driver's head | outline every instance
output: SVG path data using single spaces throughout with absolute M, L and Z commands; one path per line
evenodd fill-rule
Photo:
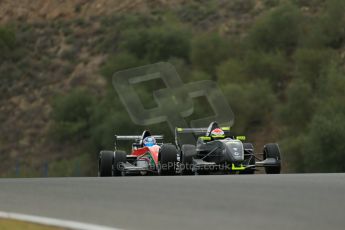
M 224 138 L 225 136 L 224 131 L 222 129 L 218 128 L 217 128 L 211 131 L 211 137 L 215 139 L 220 138 Z
M 156 144 L 156 141 L 154 137 L 150 136 L 149 136 L 145 138 L 144 137 L 143 144 L 145 146 L 150 147 Z

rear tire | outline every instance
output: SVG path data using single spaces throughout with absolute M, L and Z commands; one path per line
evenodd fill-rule
M 181 152 L 182 153 L 181 160 L 181 166 L 180 164 L 181 169 L 180 171 L 182 175 L 189 175 L 193 174 L 192 170 L 193 164 L 193 157 L 196 156 L 196 148 L 194 145 L 186 144 L 184 145 L 182 145 Z
M 113 175 L 116 176 L 120 176 L 122 175 L 121 164 L 122 163 L 126 163 L 127 159 L 126 158 L 126 153 L 123 151 L 118 151 L 120 150 L 116 151 L 115 151 L 113 167 Z
M 268 158 L 273 158 L 280 161 L 281 160 L 281 156 L 280 151 L 278 144 L 272 143 L 265 145 L 263 151 L 264 160 Z M 281 170 L 281 164 L 277 165 L 279 166 L 269 166 L 265 167 L 265 172 L 268 174 L 280 174 Z
M 162 145 L 159 152 L 158 165 L 158 174 L 161 175 L 174 175 L 176 174 L 177 156 L 178 153 L 176 148 L 174 145 L 170 144 L 165 144 L 163 145 Z
M 102 177 L 111 177 L 112 175 L 112 171 L 114 152 L 112 151 L 101 151 L 99 157 L 99 176 Z

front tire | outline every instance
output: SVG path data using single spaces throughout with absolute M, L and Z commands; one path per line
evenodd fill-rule
M 112 171 L 114 152 L 112 151 L 102 151 L 100 152 L 99 161 L 99 176 L 102 177 L 111 177 L 112 175 Z
M 281 160 L 281 156 L 280 151 L 278 144 L 272 143 L 270 144 L 266 144 L 264 147 L 263 152 L 264 160 L 268 158 L 273 158 L 279 161 Z M 280 174 L 281 170 L 281 165 L 279 162 L 279 165 L 275 166 L 266 166 L 265 168 L 265 172 L 268 174 Z
M 174 175 L 176 174 L 177 156 L 178 153 L 176 148 L 174 145 L 170 144 L 165 144 L 163 145 L 162 145 L 159 152 L 158 165 L 158 174 L 161 175 Z

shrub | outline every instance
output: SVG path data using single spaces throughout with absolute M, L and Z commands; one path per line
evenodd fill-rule
M 137 57 L 130 53 L 126 52 L 123 52 L 116 55 L 114 55 L 110 56 L 106 62 L 102 67 L 101 70 L 101 74 L 107 79 L 108 83 L 111 83 L 111 78 L 115 72 L 125 69 L 139 66 L 145 64 L 144 60 L 139 60 Z
M 311 18 L 309 23 L 307 23 L 304 34 L 301 40 L 301 44 L 306 47 L 310 48 L 319 49 L 320 47 L 325 48 L 325 47 L 334 48 L 340 48 L 344 43 L 345 30 L 344 26 L 345 22 L 345 2 L 337 0 L 331 0 L 325 2 L 324 11 L 319 13 L 318 17 Z
M 286 136 L 282 139 L 280 139 L 279 144 L 282 153 L 284 158 L 283 159 L 284 168 L 289 172 L 295 172 L 302 173 L 306 172 L 305 163 L 306 161 L 311 160 L 305 156 L 304 152 L 306 141 L 307 136 L 306 132 L 298 133 L 300 132 L 296 132 L 291 136 Z
M 322 102 L 323 104 L 322 100 L 333 100 L 337 102 L 340 106 L 345 100 L 345 96 L 344 92 L 345 84 L 345 73 L 342 66 L 335 62 L 332 62 L 327 69 L 318 82 L 318 88 L 317 86 L 318 92 L 317 90 L 318 98 L 321 101 L 320 106 Z
M 85 175 L 93 176 L 96 174 L 95 171 L 93 173 L 90 173 L 90 169 L 94 169 L 94 158 L 86 154 L 81 154 L 78 156 L 73 158 L 57 160 L 49 162 L 48 167 L 48 176 L 51 177 L 61 177 L 82 176 L 80 175 L 87 176 Z
M 289 76 L 289 67 L 290 69 L 289 63 L 286 57 L 280 52 L 276 52 L 266 53 L 258 51 L 250 51 L 246 56 L 245 63 L 245 67 L 246 75 L 253 79 L 266 79 L 270 81 L 275 90 L 285 81 L 286 81 Z
M 11 29 L 6 27 L 0 27 L 0 60 L 1 60 L 9 55 L 11 50 L 13 50 L 15 47 L 16 40 L 14 30 Z
M 288 133 L 294 134 L 302 132 L 308 126 L 309 122 L 313 115 L 315 104 L 313 101 L 313 94 L 312 89 L 310 85 L 300 80 L 296 80 L 291 82 L 286 91 L 286 95 L 287 99 L 286 103 L 279 106 L 277 112 L 278 117 L 280 121 L 287 129 Z
M 304 48 L 302 49 L 298 49 L 294 55 L 295 65 L 296 69 L 295 74 L 297 78 L 302 79 L 310 84 L 315 87 L 318 80 L 323 73 L 334 56 L 334 52 L 329 49 L 308 49 Z
M 308 159 L 305 164 L 306 170 L 310 172 L 345 172 L 345 157 L 344 153 L 345 149 L 345 110 L 339 108 L 342 108 L 340 104 L 333 105 L 329 104 L 327 105 L 323 105 L 321 110 L 316 115 L 311 122 L 307 140 L 304 147 L 304 154 L 306 159 Z
M 247 52 L 244 58 L 236 59 L 232 58 L 221 64 L 217 69 L 217 71 L 220 82 L 225 83 L 239 83 L 249 81 L 251 80 L 264 79 L 268 80 L 274 87 L 275 91 L 279 87 L 288 79 L 289 75 L 289 71 L 290 65 L 287 59 L 281 52 L 277 52 L 265 53 L 266 52 L 252 50 L 252 51 Z
M 190 81 L 196 81 L 207 80 L 211 80 L 211 76 L 208 74 L 204 72 L 200 71 L 193 71 L 190 73 L 189 80 Z
M 92 108 L 94 104 L 94 100 L 92 96 L 86 91 L 81 89 L 77 89 L 68 94 L 63 96 L 59 96 L 54 100 L 53 105 L 52 117 L 54 122 L 52 132 L 59 140 L 80 139 L 89 136 L 89 123 L 92 112 Z
M 344 43 L 345 31 L 345 26 L 344 28 L 345 20 L 345 3 L 344 1 L 334 0 L 329 0 L 331 1 L 327 1 L 326 14 L 322 22 L 321 23 L 322 29 L 322 33 L 325 37 L 324 41 L 325 45 L 335 48 L 339 48 Z
M 197 36 L 192 42 L 191 55 L 191 61 L 194 66 L 204 71 L 212 76 L 216 77 L 216 66 L 228 58 L 231 54 L 229 50 L 228 44 L 226 40 L 222 38 L 217 34 L 206 34 L 201 36 Z
M 152 27 L 152 28 L 128 30 L 123 33 L 121 37 L 122 42 L 121 47 L 127 51 L 133 54 L 140 59 L 145 58 L 151 62 L 155 62 L 167 60 L 171 57 L 175 57 L 184 59 L 188 61 L 189 49 L 189 33 L 183 29 L 179 28 L 157 27 Z
M 251 83 L 243 84 L 228 84 L 222 87 L 222 89 L 227 98 L 232 109 L 235 115 L 235 130 L 239 132 L 246 133 L 252 129 L 253 127 L 261 124 L 267 120 L 271 115 L 276 103 L 276 99 L 274 93 L 273 93 L 269 83 L 266 81 L 256 81 Z
M 137 14 L 125 14 L 127 15 L 120 14 L 116 14 L 102 18 L 101 22 L 101 26 L 98 30 L 98 34 L 104 34 L 97 40 L 96 50 L 101 52 L 113 54 L 113 53 L 118 51 L 119 43 L 123 42 L 122 38 L 124 33 L 129 30 L 137 31 L 144 30 L 141 28 L 147 28 L 151 27 L 157 23 L 155 19 L 150 15 L 141 13 Z
M 298 8 L 294 5 L 290 4 L 284 4 L 276 8 L 275 8 L 265 15 L 260 18 L 254 25 L 249 32 L 248 37 L 249 46 L 252 48 L 265 51 L 274 51 L 278 49 L 283 50 L 289 53 L 297 46 L 300 34 L 300 27 L 301 15 Z
M 227 84 L 242 83 L 249 80 L 249 78 L 246 73 L 246 68 L 244 62 L 238 59 L 235 59 L 231 58 L 221 64 L 217 67 L 217 71 L 218 81 L 221 84 Z
M 9 28 L 4 27 L 0 27 L 0 40 L 1 48 L 5 47 L 10 48 L 14 48 L 15 44 L 15 34 L 13 30 Z
M 344 163 L 345 159 L 344 155 L 345 147 L 344 141 L 345 135 L 345 110 L 343 104 L 345 97 L 343 90 L 345 86 L 345 74 L 336 64 L 332 63 L 325 74 L 319 81 L 320 85 L 316 92 L 318 98 L 311 104 L 307 97 L 302 95 L 306 91 L 293 92 L 297 90 L 290 90 L 291 97 L 295 98 L 295 104 L 299 104 L 299 109 L 295 112 L 290 112 L 294 109 L 286 109 L 285 119 L 287 127 L 291 127 L 288 135 L 285 135 L 283 148 L 288 152 L 290 163 L 297 166 L 292 166 L 293 169 L 299 172 L 340 172 L 345 170 Z M 307 88 L 306 86 L 302 87 L 296 83 L 293 88 Z M 311 115 L 305 116 L 308 111 L 314 112 Z M 307 109 L 313 106 L 313 111 Z M 297 158 L 301 157 L 302 161 Z
M 90 123 L 92 127 L 90 133 L 92 141 L 98 150 L 104 149 L 105 148 L 109 149 L 113 148 L 114 142 L 114 134 L 126 134 L 135 132 L 140 133 L 142 129 L 133 123 L 128 115 L 126 108 L 122 104 L 117 94 L 114 90 L 108 90 L 102 99 L 102 100 L 97 103 L 94 108 Z

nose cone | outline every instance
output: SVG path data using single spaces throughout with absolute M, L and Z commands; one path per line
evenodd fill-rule
M 244 160 L 244 150 L 242 142 L 238 140 L 227 140 L 225 143 L 225 149 L 226 153 L 233 163 L 234 162 L 240 162 Z

